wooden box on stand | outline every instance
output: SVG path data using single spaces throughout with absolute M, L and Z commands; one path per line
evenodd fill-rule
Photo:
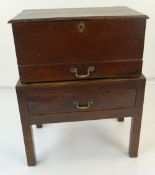
M 9 21 L 12 25 L 20 78 L 16 87 L 20 112 L 26 151 L 28 165 L 35 165 L 36 163 L 31 129 L 31 125 L 36 124 L 39 128 L 44 123 L 90 120 L 106 118 L 118 118 L 120 122 L 125 117 L 132 117 L 131 133 L 129 153 L 131 157 L 137 157 L 141 122 L 145 84 L 145 78 L 142 74 L 142 63 L 145 33 L 145 29 L 147 16 L 127 7 L 106 7 L 102 8 L 90 8 L 68 9 L 38 10 L 25 10 Z

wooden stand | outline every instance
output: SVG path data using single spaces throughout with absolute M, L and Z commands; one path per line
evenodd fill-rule
M 124 121 L 125 116 L 132 117 L 130 136 L 129 153 L 130 157 L 137 157 L 138 153 L 138 149 L 140 133 L 144 94 L 145 84 L 145 77 L 141 76 L 140 78 L 118 79 L 99 80 L 78 82 L 58 83 L 39 83 L 27 85 L 28 84 L 21 84 L 19 81 L 16 87 L 20 112 L 22 128 L 23 128 L 23 134 L 28 165 L 31 166 L 36 165 L 36 162 L 31 125 L 35 125 L 39 128 L 41 128 L 43 123 L 47 123 L 64 122 L 73 121 L 92 120 L 108 118 L 118 118 L 118 121 Z M 78 108 L 74 101 L 75 100 L 79 101 Z M 106 104 L 104 101 L 100 102 L 103 97 L 106 101 Z M 54 97 L 55 103 L 51 102 Z M 88 101 L 87 108 L 85 104 Z M 79 92 L 75 90 L 79 88 Z M 92 100 L 92 104 L 88 102 Z M 62 101 L 64 106 L 61 105 Z M 54 104 L 53 108 L 51 104 Z M 92 92 L 95 90 L 95 93 Z

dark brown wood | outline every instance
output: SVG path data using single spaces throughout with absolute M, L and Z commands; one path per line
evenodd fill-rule
M 85 112 L 67 113 L 60 113 L 44 115 L 31 116 L 30 120 L 30 124 L 43 123 L 53 123 L 70 122 L 78 121 L 95 120 L 106 119 L 117 118 L 118 116 L 123 117 L 125 113 L 127 117 L 134 116 L 135 113 L 134 108 L 123 108 L 121 109 L 115 109 L 99 111 L 89 111 Z
M 76 80 L 77 78 L 70 72 L 70 68 L 77 67 L 79 74 L 82 72 L 86 74 L 88 66 L 92 65 L 95 69 L 86 79 L 98 78 L 121 77 L 135 77 L 141 75 L 144 40 L 145 34 L 146 16 L 125 7 L 117 7 L 113 8 L 87 9 L 83 10 L 83 17 L 81 20 L 76 17 L 70 16 L 73 19 L 67 18 L 64 20 L 55 20 L 55 17 L 60 13 L 62 15 L 66 13 L 69 15 L 68 10 L 57 10 L 25 11 L 13 20 L 11 21 L 13 30 L 18 66 L 22 84 L 23 83 L 53 81 Z M 89 16 L 89 19 L 83 18 L 88 13 L 94 11 L 97 16 Z M 75 10 L 73 14 L 78 13 L 80 14 L 80 9 Z M 82 30 L 78 27 L 82 25 Z M 114 19 L 114 14 L 117 14 Z
M 23 11 L 14 18 L 8 22 L 11 22 L 9 23 L 25 22 L 29 22 L 48 21 L 53 21 L 76 20 L 74 19 L 79 20 L 83 19 L 87 20 L 98 19 L 115 19 L 120 18 L 120 16 L 124 17 L 125 18 L 130 18 L 134 17 L 141 18 L 148 18 L 148 16 L 134 10 L 125 6 L 117 6 L 113 7 L 108 7 L 84 8 L 76 8 L 56 9 L 51 9 L 31 10 L 25 10 Z
M 96 80 L 91 81 L 87 80 L 79 82 L 77 81 L 70 82 L 48 83 L 44 83 L 22 84 L 19 81 L 16 87 L 17 90 L 18 100 L 20 107 L 20 112 L 25 116 L 21 115 L 22 123 L 23 128 L 24 128 L 23 132 L 25 140 L 25 145 L 27 152 L 28 165 L 35 165 L 34 156 L 34 151 L 32 145 L 32 136 L 29 127 L 33 124 L 40 125 L 44 123 L 64 122 L 73 121 L 92 120 L 108 118 L 120 118 L 132 116 L 132 121 L 130 142 L 129 155 L 134 158 L 138 152 L 138 147 L 141 121 L 142 113 L 143 97 L 145 85 L 145 79 L 142 75 L 140 78 L 131 78 Z M 76 108 L 72 111 L 73 108 L 72 103 L 68 103 L 69 100 L 70 102 L 70 98 L 74 100 L 81 100 L 80 106 L 84 106 L 89 99 L 93 99 L 94 104 L 97 107 L 90 106 L 90 109 L 76 109 Z M 116 98 L 119 105 L 116 108 L 115 99 Z M 105 109 L 104 105 L 109 105 L 111 106 Z M 61 102 L 65 99 L 63 106 Z M 99 99 L 101 99 L 102 97 L 102 103 Z M 93 89 L 96 93 L 93 93 Z M 59 103 L 56 103 L 58 99 Z M 50 101 L 53 100 L 53 103 Z
M 21 92 L 20 88 L 16 87 L 16 91 L 17 95 L 19 108 L 20 114 L 21 122 L 23 133 L 24 142 L 25 146 L 26 155 L 27 159 L 27 163 L 29 166 L 33 166 L 36 165 L 36 156 L 33 140 L 32 126 L 29 123 L 29 119 L 27 115 L 27 108 L 25 104 L 24 106 L 24 102 L 25 100 L 22 94 L 22 90 Z
M 62 122 L 67 121 L 71 121 L 73 116 L 75 116 L 74 121 L 80 119 L 81 121 L 81 116 L 86 120 L 95 118 L 95 116 L 98 116 L 98 113 L 95 114 L 95 112 L 103 110 L 105 111 L 109 111 L 113 112 L 113 115 L 118 112 L 122 110 L 131 109 L 130 113 L 135 114 L 133 110 L 137 109 L 136 108 L 136 103 L 138 82 L 144 81 L 143 77 L 140 78 L 124 79 L 115 79 L 95 80 L 91 81 L 87 80 L 79 82 L 79 81 L 52 83 L 44 83 L 24 84 L 18 83 L 17 87 L 21 90 L 24 97 L 27 109 L 27 114 L 31 118 L 38 118 L 40 124 L 48 121 L 39 120 L 47 115 L 47 120 L 49 116 L 56 119 L 52 119 L 55 121 L 59 120 L 60 123 L 61 121 L 59 117 L 59 112 L 63 117 Z M 92 100 L 94 103 L 88 109 L 80 110 L 75 107 L 74 101 L 79 101 L 79 105 L 87 105 L 87 102 Z M 80 114 L 82 113 L 86 114 L 87 111 L 89 115 L 84 115 Z M 118 104 L 116 104 L 115 99 L 117 99 Z M 112 116 L 118 118 L 119 116 Z M 123 117 L 126 115 L 124 112 L 124 116 L 119 117 Z
M 35 87 L 35 93 L 29 91 L 28 94 L 27 99 L 27 103 L 29 114 L 30 115 L 42 115 L 56 113 L 77 112 L 82 110 L 77 109 L 75 104 L 74 103 L 74 102 L 78 102 L 80 107 L 81 106 L 87 106 L 88 103 L 91 102 L 90 108 L 83 110 L 86 111 L 94 111 L 108 109 L 113 109 L 134 107 L 135 105 L 136 94 L 136 90 L 135 88 L 131 89 L 124 89 L 120 87 L 113 87 L 113 89 L 109 88 L 110 87 L 106 85 L 99 82 L 95 82 L 97 83 L 92 85 L 92 84 L 88 82 L 84 86 L 84 82 L 79 83 L 78 81 L 78 84 L 67 86 L 69 85 L 64 85 L 59 87 L 55 90 L 52 86 L 48 88 L 43 88 L 37 89 Z M 96 92 L 100 92 L 101 93 L 96 93 Z
M 41 65 L 19 66 L 20 78 L 21 82 L 27 83 L 28 82 L 36 82 L 55 81 L 75 80 L 86 79 L 102 78 L 123 77 L 133 77 L 137 76 L 137 77 L 141 75 L 142 64 L 142 60 L 129 60 L 127 61 L 116 61 L 95 63 L 93 62 L 88 63 L 68 64 L 47 65 Z M 80 78 L 76 77 L 75 74 L 70 71 L 71 68 L 77 68 L 78 72 L 79 75 L 83 74 L 87 74 L 87 71 L 89 67 L 94 67 L 94 71 L 89 73 L 91 74 L 88 77 L 84 78 L 85 77 Z
M 80 32 L 78 28 L 79 21 L 53 22 L 21 23 L 13 24 L 13 30 L 15 42 L 16 50 L 17 57 L 19 65 L 31 65 L 67 63 L 90 62 L 98 62 L 112 60 L 120 60 L 137 59 L 141 59 L 143 55 L 143 47 L 145 28 L 146 19 L 118 19 L 112 20 L 96 21 L 83 21 L 85 28 L 83 32 Z
M 136 157 L 138 156 L 138 152 L 140 136 L 141 124 L 142 119 L 143 105 L 144 97 L 145 85 L 145 81 L 147 80 L 144 80 L 140 82 L 139 86 L 139 90 L 137 92 L 136 106 L 137 106 L 135 114 L 131 119 L 131 125 L 130 138 L 129 153 L 130 157 Z

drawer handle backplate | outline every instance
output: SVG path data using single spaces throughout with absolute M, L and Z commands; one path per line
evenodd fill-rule
M 91 102 L 90 100 L 86 106 L 81 106 L 80 107 L 79 102 L 74 102 L 75 107 L 78 109 L 82 110 L 87 109 L 91 107 L 91 104 L 93 104 L 92 100 Z
M 75 73 L 75 76 L 78 78 L 85 78 L 90 76 L 90 72 L 92 72 L 96 69 L 93 67 L 88 67 L 87 70 L 87 74 L 79 75 L 78 76 L 78 72 L 77 68 L 71 68 L 70 71 L 71 73 Z

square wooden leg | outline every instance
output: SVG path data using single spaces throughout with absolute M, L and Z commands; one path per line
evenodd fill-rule
M 136 96 L 137 96 L 136 101 L 136 105 L 135 114 L 131 119 L 131 124 L 130 137 L 129 152 L 129 156 L 132 157 L 137 157 L 138 155 L 139 142 L 140 138 L 141 125 L 143 109 L 144 94 L 145 88 L 145 78 L 139 85 L 137 89 L 137 93 Z
M 30 125 L 23 125 L 22 123 L 23 134 L 25 146 L 25 149 L 27 158 L 27 162 L 28 166 L 32 166 L 36 165 L 36 158 L 34 146 L 33 139 L 32 126 Z
M 141 122 L 142 115 L 138 115 L 134 117 L 132 117 L 131 122 L 131 126 L 130 137 L 129 152 L 129 156 L 132 157 L 137 157 L 138 155 L 139 142 L 140 138 Z
M 22 89 L 21 89 L 16 86 L 16 89 L 18 101 L 19 108 L 21 121 L 22 128 L 24 141 L 26 154 L 27 160 L 27 162 L 28 166 L 32 166 L 36 165 L 36 158 L 34 145 L 33 140 L 33 136 L 32 127 L 29 121 L 29 115 L 28 117 L 27 107 L 25 99 L 23 95 Z

